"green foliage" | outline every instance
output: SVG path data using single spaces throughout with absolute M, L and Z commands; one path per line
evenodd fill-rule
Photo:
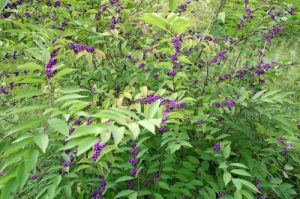
M 157 1 L 129 0 L 115 1 L 109 0 L 12 1 L 1 0 L 0 5 L 0 194 L 2 199 L 17 198 L 132 198 L 218 198 L 231 199 L 248 198 L 299 198 L 300 180 L 299 65 L 300 11 L 298 0 L 272 1 L 235 1 L 231 0 L 209 1 L 185 1 L 179 0 Z

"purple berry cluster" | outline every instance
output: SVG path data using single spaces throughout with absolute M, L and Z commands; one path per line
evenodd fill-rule
M 117 23 L 122 22 L 123 21 L 121 17 L 118 17 L 117 20 L 115 16 L 112 16 L 111 19 L 111 24 L 109 26 L 110 30 L 116 29 L 115 28 Z
M 253 11 L 253 10 L 248 4 L 245 8 L 246 14 L 243 15 L 241 20 L 237 23 L 237 28 L 242 28 L 245 24 L 245 22 L 254 18 Z
M 217 193 L 217 199 L 223 198 L 222 197 L 227 195 L 227 192 L 225 191 L 221 191 Z
M 5 87 L 4 86 L 0 86 L 0 92 L 3 94 L 7 95 L 8 93 Z
M 286 142 L 285 138 L 283 137 L 279 137 L 278 140 L 280 144 L 284 146 L 283 150 L 283 154 L 285 154 L 290 150 L 293 148 L 293 144 L 291 143 Z
M 51 54 L 51 55 L 50 59 L 45 67 L 45 73 L 48 78 L 52 77 L 56 72 L 54 69 L 54 67 L 57 63 L 57 58 L 56 60 L 57 53 L 60 49 L 61 48 L 56 48 Z
M 110 7 L 114 7 L 115 14 L 118 15 L 119 15 L 119 14 L 124 7 L 120 4 L 118 0 L 110 0 L 110 2 L 109 6 L 108 4 L 102 4 L 100 9 L 98 10 L 97 15 L 99 17 L 101 16 L 104 11 L 105 11 Z M 117 17 L 113 16 L 111 18 L 111 22 L 109 26 L 109 29 L 113 30 L 114 29 L 115 29 L 117 23 L 122 22 L 123 22 L 122 16 L 121 18 L 120 16 L 116 18 Z
M 258 179 L 256 179 L 254 183 L 256 187 L 256 189 L 260 192 L 262 192 L 262 189 L 260 185 L 259 185 L 261 181 Z
M 159 100 L 160 100 L 160 105 L 165 105 L 165 110 L 163 111 L 163 115 L 166 115 L 175 109 L 182 109 L 186 108 L 186 104 L 181 102 L 178 102 L 173 99 L 167 99 L 164 97 L 159 96 L 161 95 L 155 95 L 154 93 L 150 93 L 152 94 L 147 95 L 145 99 L 138 99 L 137 102 L 139 102 L 143 104 L 151 104 L 156 101 Z M 162 125 L 159 129 L 160 132 L 165 132 L 168 130 L 167 127 L 163 126 Z M 162 119 L 162 124 L 166 123 L 169 119 L 170 118 L 166 117 Z
M 213 151 L 218 152 L 221 150 L 221 146 L 220 143 L 216 142 L 218 143 L 215 143 L 213 147 Z
M 283 27 L 282 25 L 275 26 L 275 24 L 272 28 L 272 29 L 269 30 L 268 34 L 265 34 L 265 39 L 267 42 L 271 42 L 271 38 L 272 40 L 276 35 L 280 33 Z
M 161 97 L 160 95 L 156 95 L 153 93 L 151 93 L 147 95 L 146 98 L 137 100 L 139 102 L 143 104 L 151 104 L 156 101 L 162 98 Z
M 218 52 L 217 52 L 216 56 L 211 59 L 208 63 L 210 65 L 214 63 L 220 63 L 221 61 L 226 59 L 225 53 L 228 51 L 224 49 L 225 50 L 222 50 Z
M 18 1 L 13 2 L 10 0 L 6 5 L 3 11 L 2 12 L 3 14 L 1 15 L 5 18 L 9 18 L 12 15 L 13 11 L 13 9 L 17 9 L 18 6 L 23 4 L 26 1 L 20 0 L 16 0 Z
M 64 155 L 60 157 L 60 161 L 62 166 L 68 168 L 66 167 L 70 167 L 72 163 L 73 163 L 75 159 L 75 155 L 73 153 L 72 154 L 70 149 L 69 149 L 65 149 L 64 151 Z M 62 173 L 66 173 L 66 172 L 64 169 Z
M 180 13 L 186 11 L 187 10 L 187 6 L 191 3 L 191 1 L 187 1 L 182 4 L 178 5 L 178 8 Z
M 47 168 L 48 164 L 44 162 L 41 167 L 37 166 L 35 167 L 34 171 L 31 171 L 31 175 L 30 179 L 33 181 L 37 180 L 41 180 L 43 177 L 44 176 L 50 173 L 47 170 Z
M 181 44 L 183 40 L 182 41 L 183 37 L 180 35 L 178 35 L 173 37 L 172 36 L 171 41 L 176 51 L 176 53 L 179 53 L 181 50 L 181 46 L 182 48 Z
M 138 164 L 139 161 L 137 157 L 136 157 L 138 153 L 139 153 L 139 149 L 137 147 L 137 143 L 134 141 L 132 141 L 131 144 L 131 151 L 130 149 L 128 153 L 135 156 L 135 157 L 129 157 L 128 162 L 130 165 L 134 165 L 134 168 L 130 169 L 130 175 L 134 175 L 138 173 L 139 171 L 138 167 L 135 165 Z
M 91 198 L 92 199 L 100 199 L 104 198 L 102 197 L 106 187 L 106 183 L 105 179 L 101 179 L 100 182 L 100 186 L 95 190 L 97 191 L 95 191 L 90 194 Z
M 92 46 L 86 46 L 82 44 L 71 44 L 70 48 L 71 46 L 71 48 L 74 52 L 75 53 L 77 54 L 82 51 L 85 50 L 90 53 L 94 52 L 94 47 Z
M 95 144 L 94 147 L 94 152 L 92 156 L 92 158 L 95 162 L 97 160 L 100 155 L 101 151 L 106 147 L 106 144 L 102 144 L 99 142 Z

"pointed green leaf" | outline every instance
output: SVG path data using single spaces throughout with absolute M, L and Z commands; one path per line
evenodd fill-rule
M 226 172 L 224 172 L 223 177 L 224 183 L 226 187 L 227 185 L 231 180 L 232 177 L 230 173 Z
M 151 133 L 155 134 L 155 128 L 154 124 L 150 122 L 147 120 L 142 120 L 138 122 L 138 123 L 146 129 L 150 131 Z
M 234 169 L 230 171 L 232 172 L 230 173 L 238 174 L 236 175 L 249 176 L 253 176 L 244 170 L 240 169 Z
M 77 154 L 78 156 L 91 149 L 94 145 L 95 144 L 97 143 L 99 139 L 95 137 L 87 137 L 83 139 L 82 139 L 79 144 L 78 146 L 78 150 Z
M 59 132 L 60 133 L 61 133 L 66 136 L 69 136 L 69 128 L 66 122 L 60 119 L 56 118 L 53 118 L 49 120 L 48 119 L 48 123 L 54 130 Z
M 115 145 L 118 145 L 122 140 L 124 136 L 125 131 L 125 127 L 122 127 L 118 128 L 112 131 L 113 136 Z
M 127 126 L 132 134 L 134 139 L 135 139 L 139 136 L 140 130 L 139 125 L 136 123 L 132 123 L 128 125 Z
M 45 134 L 39 133 L 34 136 L 34 141 L 38 147 L 42 150 L 43 153 L 45 153 L 47 147 L 49 142 L 49 138 L 47 134 Z

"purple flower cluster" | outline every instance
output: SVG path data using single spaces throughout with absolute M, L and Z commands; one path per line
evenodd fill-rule
M 92 46 L 86 46 L 82 44 L 71 44 L 71 50 L 72 48 L 75 54 L 76 52 L 76 54 L 84 50 L 85 50 L 90 53 L 94 52 L 94 47 Z
M 92 156 L 92 158 L 95 162 L 97 160 L 100 155 L 101 151 L 106 147 L 106 144 L 101 145 L 99 141 L 98 144 L 97 142 L 94 146 L 94 152 Z
M 105 179 L 101 179 L 100 182 L 100 186 L 95 190 L 97 191 L 92 192 L 90 195 L 92 199 L 102 199 L 102 196 L 104 192 L 106 187 L 106 183 Z
M 138 152 L 139 154 L 139 149 L 137 147 L 137 143 L 134 141 L 132 141 L 131 144 L 131 151 L 130 149 L 128 153 L 133 155 L 137 156 Z M 139 161 L 138 158 L 134 157 L 129 157 L 128 162 L 129 164 L 133 165 L 138 164 Z M 131 169 L 130 170 L 130 175 L 134 175 L 138 173 L 139 171 L 140 170 L 136 167 L 135 167 Z

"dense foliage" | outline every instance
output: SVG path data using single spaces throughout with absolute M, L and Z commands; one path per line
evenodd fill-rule
M 171 0 L 167 1 L 141 0 L 0 0 L 0 185 L 1 199 L 18 198 L 158 198 L 203 198 L 207 199 L 300 198 L 300 161 L 299 84 L 299 74 L 300 8 L 298 0 Z

